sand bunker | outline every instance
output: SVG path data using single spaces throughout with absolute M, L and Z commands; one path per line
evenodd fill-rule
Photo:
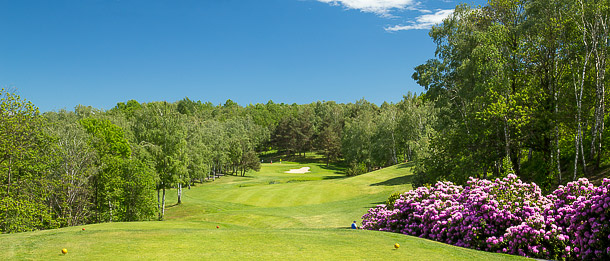
M 291 170 L 284 172 L 287 173 L 304 173 L 311 172 L 309 171 L 310 167 L 303 167 L 299 169 L 289 169 Z

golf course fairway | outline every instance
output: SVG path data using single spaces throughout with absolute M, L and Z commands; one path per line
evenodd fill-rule
M 197 185 L 183 191 L 183 204 L 176 205 L 175 191 L 168 191 L 166 216 L 164 221 L 105 223 L 41 231 L 0 235 L 0 244 L 4 250 L 0 254 L 0 260 L 171 260 L 235 260 L 252 259 L 275 260 L 492 260 L 510 260 L 523 258 L 461 248 L 424 239 L 393 233 L 347 229 L 354 220 L 360 224 L 361 216 L 371 207 L 383 203 L 392 192 L 411 190 L 412 165 L 407 163 L 397 165 L 355 177 L 346 177 L 332 168 L 326 168 L 323 163 L 305 163 L 284 162 L 280 164 L 263 164 L 260 172 L 251 172 L 244 176 L 224 176 L 215 181 Z M 310 173 L 285 173 L 291 169 L 297 169 L 310 166 Z M 64 255 L 61 249 L 68 249 Z

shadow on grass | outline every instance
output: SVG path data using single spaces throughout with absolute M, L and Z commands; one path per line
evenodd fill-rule
M 253 179 L 257 177 L 253 176 L 253 174 L 256 175 L 253 173 L 248 173 L 244 176 L 240 175 L 242 174 L 236 175 L 234 175 L 230 174 L 226 176 L 230 176 L 242 178 Z
M 412 184 L 413 178 L 414 176 L 411 174 L 405 176 L 393 178 L 382 182 L 372 184 L 369 186 L 390 186 L 408 184 Z
M 176 202 L 176 203 L 169 205 L 166 204 L 165 208 L 168 209 L 181 205 L 179 204 Z
M 415 165 L 415 163 L 413 162 L 405 162 L 407 163 L 402 163 L 396 168 L 399 169 L 408 168 L 416 166 Z
M 319 167 L 326 170 L 329 170 L 334 172 L 337 174 L 345 175 L 346 173 L 346 168 L 342 166 L 333 164 L 328 165 L 330 166 L 322 165 Z
M 325 158 L 317 154 L 313 153 L 305 153 L 304 155 L 294 154 L 288 154 L 281 152 L 275 152 L 271 153 L 263 153 L 258 156 L 267 163 L 271 161 L 276 162 L 280 162 L 280 159 L 285 162 L 293 162 L 301 164 L 312 163 L 326 163 Z
M 285 162 L 292 162 L 300 164 L 315 163 L 322 164 L 326 165 L 328 159 L 323 155 L 317 152 L 313 152 L 311 151 L 303 154 L 295 153 L 289 154 L 286 152 L 271 151 L 273 152 L 265 152 L 259 153 L 259 158 L 263 160 L 266 164 L 271 161 L 279 163 L 280 159 Z M 337 162 L 331 162 L 330 165 L 335 165 L 346 168 L 347 166 L 341 161 Z
M 348 178 L 345 176 L 325 176 L 321 178 L 324 180 L 328 180 L 341 179 Z

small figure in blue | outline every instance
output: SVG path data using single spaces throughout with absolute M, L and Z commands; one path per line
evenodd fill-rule
M 352 225 L 351 223 L 351 228 L 353 229 L 357 229 L 357 226 L 356 221 L 353 221 Z

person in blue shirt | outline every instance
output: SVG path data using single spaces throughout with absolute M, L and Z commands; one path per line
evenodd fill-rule
M 351 228 L 353 229 L 357 229 L 357 226 L 356 221 L 353 221 L 352 225 L 351 223 Z

